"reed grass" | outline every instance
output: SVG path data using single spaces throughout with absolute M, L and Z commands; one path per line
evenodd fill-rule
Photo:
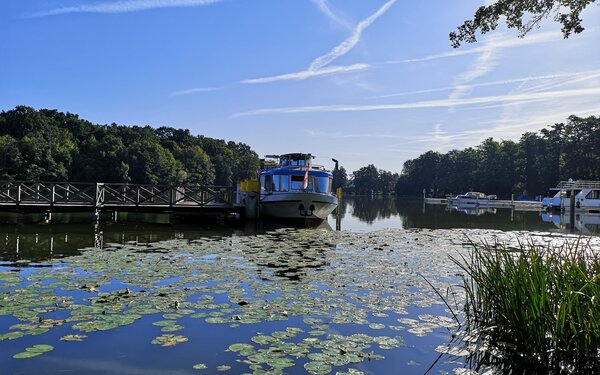
M 474 249 L 469 255 L 451 259 L 464 271 L 463 284 L 466 292 L 465 313 L 465 331 L 478 333 L 480 339 L 490 346 L 485 357 L 489 365 L 501 367 L 503 373 L 600 373 L 600 255 L 586 242 L 580 240 L 560 246 L 537 246 L 531 243 L 521 244 L 519 249 L 510 249 L 500 244 L 473 244 Z

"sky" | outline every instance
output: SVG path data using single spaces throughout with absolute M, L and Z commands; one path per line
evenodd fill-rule
M 447 35 L 471 16 L 484 0 L 444 1 L 366 0 L 4 0 L 0 2 L 0 110 L 6 111 L 20 105 L 70 112 L 98 124 L 148 125 L 191 129 L 191 133 L 249 144 L 259 155 L 304 152 L 316 155 L 317 163 L 332 167 L 331 158 L 337 158 L 349 173 L 369 164 L 388 171 L 401 172 L 403 163 L 429 150 L 442 152 L 476 146 L 486 138 L 518 140 L 525 131 L 537 131 L 572 115 L 587 116 L 600 114 L 600 5 L 592 4 L 581 15 L 585 32 L 564 40 L 558 24 L 548 19 L 522 39 L 503 26 L 472 43 L 453 50 Z

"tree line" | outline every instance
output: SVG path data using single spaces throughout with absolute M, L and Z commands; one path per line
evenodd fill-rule
M 558 123 L 547 127 L 538 132 L 527 132 L 516 142 L 508 140 L 497 141 L 492 138 L 487 139 L 477 146 L 459 150 L 453 150 L 444 154 L 430 150 L 416 158 L 405 162 L 395 190 L 397 195 L 420 196 L 425 188 L 427 195 L 441 197 L 445 195 L 463 193 L 467 191 L 481 191 L 507 198 L 513 194 L 531 197 L 547 194 L 549 188 L 556 186 L 557 182 L 571 178 L 575 180 L 600 180 L 600 117 L 592 116 L 585 118 L 570 116 L 565 123 Z
M 153 128 L 149 126 L 97 125 L 80 118 L 74 114 L 45 109 L 37 110 L 24 106 L 19 106 L 12 110 L 0 112 L 0 179 L 8 180 L 100 182 L 162 184 L 211 184 L 231 186 L 241 179 L 255 176 L 259 165 L 258 155 L 246 144 L 193 135 L 187 130 L 165 127 Z

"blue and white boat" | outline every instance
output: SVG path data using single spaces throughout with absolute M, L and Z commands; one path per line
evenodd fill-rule
M 332 192 L 332 173 L 323 167 L 312 163 L 314 156 L 310 154 L 298 153 L 291 153 L 282 155 L 268 155 L 267 158 L 278 159 L 278 162 L 260 172 L 260 216 L 273 218 L 313 220 L 318 221 L 326 220 L 329 214 L 337 207 L 338 199 Z

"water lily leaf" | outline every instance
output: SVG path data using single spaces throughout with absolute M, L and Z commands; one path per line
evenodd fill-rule
M 217 367 L 217 371 L 221 371 L 222 372 L 227 371 L 231 369 L 231 366 L 225 365 L 221 365 Z
M 229 350 L 233 352 L 239 352 L 243 350 L 254 350 L 254 348 L 252 345 L 243 343 L 237 343 L 229 346 L 228 350 Z
M 314 375 L 323 375 L 328 374 L 330 373 L 332 369 L 330 365 L 326 363 L 322 362 L 314 361 L 308 361 L 304 366 L 308 373 Z
M 89 336 L 83 335 L 78 335 L 72 334 L 70 335 L 66 335 L 60 338 L 61 341 L 82 341 Z
M 198 363 L 193 366 L 193 369 L 198 370 L 203 370 L 207 369 L 207 368 L 206 364 L 202 363 Z
M 13 358 L 18 359 L 25 359 L 35 357 L 43 354 L 43 352 L 38 352 L 24 351 L 26 352 L 21 352 L 14 355 Z
M 173 346 L 174 346 L 180 343 L 187 342 L 188 338 L 184 336 L 178 335 L 169 334 L 165 334 L 157 337 L 153 340 L 152 339 L 152 344 L 160 345 L 164 347 Z

